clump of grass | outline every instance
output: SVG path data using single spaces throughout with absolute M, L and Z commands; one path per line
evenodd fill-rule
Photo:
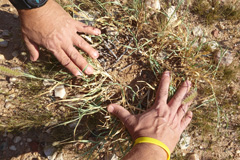
M 218 21 L 223 19 L 230 20 L 239 20 L 240 14 L 239 2 L 237 1 L 234 2 L 234 3 L 230 1 L 227 1 L 223 3 L 217 0 L 205 1 L 207 0 L 195 0 L 193 3 L 192 8 L 192 12 L 196 14 L 198 14 L 205 19 L 207 24 L 210 24 L 214 22 L 214 21 Z

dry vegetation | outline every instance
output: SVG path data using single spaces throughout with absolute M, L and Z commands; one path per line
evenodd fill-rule
M 193 2 L 194 5 L 183 4 L 183 1 L 175 2 L 178 20 L 172 23 L 166 17 L 165 11 L 170 6 L 163 1 L 162 9 L 153 13 L 147 9 L 142 1 L 134 0 L 130 2 L 106 1 L 84 1 L 78 0 L 74 3 L 69 2 L 63 6 L 70 14 L 76 17 L 83 10 L 95 15 L 94 26 L 102 29 L 103 34 L 97 37 L 91 36 L 85 37 L 90 43 L 102 53 L 98 61 L 93 61 L 85 56 L 96 71 L 94 75 L 90 76 L 73 77 L 49 54 L 42 48 L 43 55 L 38 63 L 26 63 L 19 82 L 13 85 L 20 93 L 15 103 L 19 105 L 18 111 L 9 116 L 1 117 L 0 130 L 16 131 L 39 127 L 45 130 L 51 128 L 56 138 L 54 145 L 61 146 L 69 143 L 79 145 L 85 143 L 84 149 L 75 150 L 86 158 L 93 159 L 101 159 L 107 153 L 114 153 L 121 157 L 127 153 L 133 144 L 123 126 L 116 118 L 107 113 L 106 106 L 111 103 L 118 103 L 129 109 L 134 114 L 140 113 L 150 107 L 155 97 L 155 89 L 158 84 L 161 73 L 166 70 L 170 70 L 172 78 L 169 97 L 173 95 L 180 84 L 187 79 L 193 82 L 193 91 L 186 100 L 194 99 L 197 91 L 198 96 L 191 108 L 195 117 L 188 131 L 201 130 L 203 135 L 217 131 L 212 126 L 219 125 L 225 120 L 222 112 L 223 107 L 232 106 L 232 110 L 236 110 L 239 103 L 239 91 L 229 100 L 223 103 L 220 98 L 223 91 L 219 86 L 224 86 L 230 81 L 237 81 L 236 73 L 240 70 L 239 65 L 232 67 L 224 67 L 214 62 L 213 53 L 206 48 L 210 41 L 202 42 L 200 37 L 192 37 L 192 26 L 187 22 L 191 12 L 201 17 L 203 21 L 209 24 L 221 19 L 239 20 L 240 9 L 235 5 L 230 4 L 222 5 L 217 1 L 208 2 L 203 0 Z M 57 99 L 51 95 L 56 85 L 64 84 L 67 89 L 67 97 L 63 99 Z M 19 74 L 1 67 L 0 72 L 9 76 Z M 173 157 L 181 160 L 181 155 L 177 149 Z M 48 81 L 50 85 L 44 86 L 43 81 Z M 67 124 L 75 124 L 77 127 L 72 128 Z M 219 49 L 224 55 L 224 50 L 220 45 Z M 0 90 L 1 94 L 9 95 Z M 236 61 L 240 55 L 235 55 Z M 198 42 L 198 46 L 193 45 Z

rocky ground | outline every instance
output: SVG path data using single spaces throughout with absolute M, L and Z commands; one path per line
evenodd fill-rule
M 207 160 L 223 160 L 225 159 L 240 160 L 240 108 L 239 95 L 240 80 L 239 61 L 240 39 L 240 21 L 221 20 L 209 25 L 205 25 L 202 20 L 196 15 L 190 14 L 187 20 L 191 27 L 193 36 L 200 37 L 202 41 L 217 41 L 226 51 L 223 58 L 216 50 L 214 58 L 217 63 L 221 60 L 221 66 L 226 66 L 231 69 L 235 68 L 235 80 L 228 80 L 228 86 L 224 82 L 222 86 L 215 86 L 217 90 L 221 90 L 221 93 L 217 93 L 219 101 L 221 115 L 221 117 L 217 117 L 217 109 L 212 109 L 209 114 L 209 107 L 202 107 L 201 111 L 193 112 L 196 116 L 205 112 L 210 115 L 203 117 L 194 117 L 194 122 L 183 135 L 175 152 L 176 156 L 172 159 Z M 0 159 L 5 160 L 10 159 L 14 160 L 47 159 L 57 160 L 74 159 L 81 159 L 74 151 L 80 150 L 86 146 L 82 144 L 68 145 L 60 149 L 51 145 L 55 140 L 54 135 L 49 130 L 35 129 L 26 130 L 19 132 L 12 132 L 4 131 L 0 137 Z M 0 3 L 0 65 L 4 65 L 14 69 L 23 70 L 22 66 L 29 62 L 28 55 L 21 38 L 19 22 L 16 10 L 12 7 L 8 0 L 1 0 Z M 16 82 L 21 82 L 21 79 L 11 77 L 11 78 L 0 75 L 0 118 L 12 114 L 17 111 L 19 100 L 15 97 L 29 98 L 23 92 L 16 87 Z M 135 71 L 140 67 L 134 64 L 128 68 L 128 63 L 133 63 L 133 60 L 122 57 L 127 63 L 119 64 L 119 67 L 126 67 L 118 75 L 121 82 L 128 84 L 134 79 L 137 73 Z M 69 88 L 65 90 L 64 86 L 58 86 L 55 91 L 53 96 L 63 98 Z M 102 159 L 109 159 L 114 160 L 118 158 L 115 154 L 106 155 Z M 214 42 L 209 46 L 210 50 L 214 51 Z M 65 108 L 59 108 L 59 112 L 65 112 Z M 45 86 L 51 85 L 47 80 Z M 111 71 L 112 74 L 117 74 L 117 71 Z M 220 85 L 221 79 L 218 79 L 219 83 Z M 145 78 L 148 78 L 147 72 Z

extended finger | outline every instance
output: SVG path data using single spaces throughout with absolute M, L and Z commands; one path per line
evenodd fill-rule
M 156 102 L 160 103 L 161 102 L 165 103 L 165 104 L 167 103 L 168 95 L 168 91 L 171 78 L 170 77 L 170 73 L 169 71 L 165 71 L 162 75 L 159 86 L 157 92 L 156 98 Z
M 80 70 L 87 74 L 93 74 L 94 70 L 88 63 L 85 59 L 79 52 L 75 47 L 71 46 L 68 48 L 63 48 L 63 49 L 72 62 L 78 67 L 76 68 L 80 68 Z M 71 70 L 75 70 L 73 69 L 71 68 Z
M 57 52 L 53 52 L 53 53 L 55 56 L 63 66 L 65 66 L 73 75 L 78 76 L 83 74 L 79 71 L 79 69 L 66 54 L 64 51 L 59 49 Z
M 179 107 L 182 103 L 182 101 L 187 92 L 189 91 L 191 86 L 191 82 L 189 81 L 185 81 L 177 91 L 177 92 L 172 98 L 169 103 L 168 103 L 171 108 L 173 114 L 174 112 L 174 115 L 177 111 Z
M 26 37 L 24 37 L 24 40 L 27 47 L 31 55 L 30 54 L 30 58 L 32 61 L 36 61 L 38 59 L 39 55 L 38 45 L 36 43 L 32 42 Z
M 90 45 L 81 37 L 77 35 L 73 38 L 73 44 L 78 47 L 82 49 L 84 52 L 88 53 L 91 57 L 95 59 L 98 58 L 99 54 L 97 50 L 96 50 Z
M 121 120 L 126 126 L 127 127 L 130 125 L 126 123 L 129 117 L 132 116 L 130 112 L 121 106 L 117 104 L 110 104 L 107 108 L 108 112 L 112 113 L 113 114 Z
M 187 111 L 187 115 L 186 113 L 185 117 L 183 117 L 183 119 L 181 121 L 180 125 L 181 131 L 185 130 L 185 129 L 190 123 L 192 119 L 193 114 L 192 113 L 190 110 L 188 113 Z
M 101 34 L 101 30 L 98 29 L 91 26 L 89 26 L 85 24 L 78 21 L 75 21 L 75 24 L 78 32 L 80 32 L 93 35 L 100 35 Z

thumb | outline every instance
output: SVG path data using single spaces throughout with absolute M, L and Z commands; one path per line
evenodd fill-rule
M 32 42 L 26 37 L 25 39 L 24 37 L 25 43 L 31 55 L 30 58 L 32 61 L 36 61 L 38 59 L 39 55 L 38 45 L 36 43 Z
M 131 117 L 131 113 L 127 110 L 121 106 L 117 104 L 110 104 L 107 108 L 108 112 L 112 113 L 114 115 L 120 119 L 126 126 L 128 124 L 125 124 L 127 119 L 129 118 L 130 115 Z

